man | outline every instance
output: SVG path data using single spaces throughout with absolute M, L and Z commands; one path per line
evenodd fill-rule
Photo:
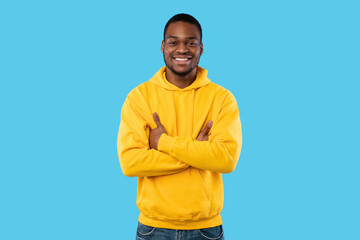
M 242 141 L 239 113 L 235 98 L 229 91 L 218 85 L 211 82 L 207 77 L 207 70 L 197 66 L 203 50 L 201 26 L 195 18 L 186 14 L 179 14 L 172 17 L 165 26 L 161 48 L 166 66 L 162 68 L 148 81 L 138 86 L 129 93 L 123 105 L 117 145 L 121 167 L 125 176 L 138 176 L 137 203 L 140 213 L 136 239 L 224 239 L 220 213 L 223 207 L 223 190 L 222 173 L 230 173 L 235 169 L 240 153 Z

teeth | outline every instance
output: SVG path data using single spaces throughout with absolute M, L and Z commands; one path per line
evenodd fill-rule
M 188 58 L 175 58 L 175 60 L 184 61 L 188 60 Z

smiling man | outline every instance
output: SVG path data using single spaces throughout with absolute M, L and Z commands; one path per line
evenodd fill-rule
M 240 153 L 242 141 L 239 112 L 235 98 L 229 91 L 209 80 L 206 70 L 198 66 L 203 50 L 201 26 L 197 20 L 188 14 L 179 14 L 172 17 L 165 26 L 161 48 L 166 66 L 162 67 L 150 80 L 138 86 L 129 93 L 123 106 L 117 144 L 120 163 L 123 172 L 126 176 L 138 177 L 137 203 L 140 213 L 136 239 L 224 239 L 221 214 L 224 199 L 222 174 L 231 172 L 235 169 Z

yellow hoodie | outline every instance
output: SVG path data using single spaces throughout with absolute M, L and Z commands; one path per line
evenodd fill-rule
M 229 91 L 218 85 L 211 82 L 207 77 L 207 70 L 197 67 L 197 79 L 189 86 L 182 89 L 168 82 L 165 76 L 165 67 L 163 67 L 148 81 L 138 86 L 129 93 L 123 106 L 117 144 L 120 163 L 123 173 L 127 176 L 138 176 L 137 199 L 137 205 L 140 211 L 139 221 L 143 224 L 155 227 L 174 229 L 195 229 L 212 227 L 222 224 L 221 213 L 224 199 L 222 173 L 230 173 L 235 169 L 240 153 L 242 143 L 241 128 L 238 108 L 235 98 Z M 157 128 L 152 115 L 154 111 L 158 113 L 161 122 L 165 127 L 167 134 L 162 134 L 159 141 L 157 150 L 149 149 L 149 128 Z M 204 129 L 209 120 L 213 121 L 208 141 L 197 141 L 196 139 L 200 131 Z

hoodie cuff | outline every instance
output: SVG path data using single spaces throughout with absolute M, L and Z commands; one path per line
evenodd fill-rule
M 162 134 L 160 137 L 158 144 L 158 150 L 166 153 L 170 155 L 171 155 L 172 150 L 174 145 L 176 141 L 176 139 L 175 137 L 171 137 L 166 134 Z

